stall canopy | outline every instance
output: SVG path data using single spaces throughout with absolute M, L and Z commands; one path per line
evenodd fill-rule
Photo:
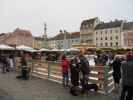
M 62 49 L 59 51 L 65 51 L 69 52 L 74 51 L 79 51 L 79 49 L 73 48 L 69 48 L 67 49 Z
M 71 48 L 67 49 L 67 51 L 79 51 L 79 49 L 74 48 Z
M 50 51 L 59 51 L 61 50 L 55 48 Z
M 0 44 L 0 50 L 14 50 L 16 49 L 12 47 L 4 44 Z
M 17 50 L 21 50 L 31 52 L 36 52 L 36 50 L 31 47 L 23 45 L 18 46 L 16 48 Z
M 68 49 L 62 49 L 59 51 L 68 51 Z
M 42 52 L 47 51 L 51 51 L 48 49 L 42 48 L 39 50 L 38 51 Z

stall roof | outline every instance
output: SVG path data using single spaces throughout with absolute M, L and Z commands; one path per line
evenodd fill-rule
M 14 50 L 16 49 L 12 47 L 4 44 L 0 44 L 0 50 Z
M 37 50 L 42 52 L 45 51 L 49 51 L 51 50 L 44 48 L 39 49 L 41 50 Z
M 21 50 L 32 52 L 33 52 L 37 51 L 31 47 L 24 45 L 19 45 L 21 46 L 17 46 L 16 49 Z

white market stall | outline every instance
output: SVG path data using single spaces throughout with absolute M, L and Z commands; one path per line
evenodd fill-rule
M 53 48 L 55 49 L 50 50 L 52 51 L 56 51 L 54 52 L 62 51 L 59 49 Z
M 39 49 L 41 50 L 37 50 L 41 52 L 49 51 L 51 50 L 44 48 Z
M 72 51 L 79 51 L 79 49 L 74 48 L 70 48 L 68 49 L 66 50 L 71 52 Z
M 9 55 L 14 54 L 15 50 L 16 49 L 8 45 L 4 44 L 0 44 L 0 54 L 5 55 Z
M 0 44 L 0 50 L 14 50 L 16 49 L 12 47 L 4 44 Z
M 16 49 L 19 50 L 30 52 L 36 52 L 36 50 L 31 47 L 24 45 L 19 45 L 21 46 L 17 46 Z

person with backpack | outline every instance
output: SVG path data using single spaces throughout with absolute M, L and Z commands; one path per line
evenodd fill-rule
M 69 77 L 68 73 L 69 67 L 70 62 L 68 60 L 64 54 L 63 54 L 61 58 L 61 64 L 62 70 L 62 74 L 63 80 L 62 78 L 63 87 L 68 87 Z

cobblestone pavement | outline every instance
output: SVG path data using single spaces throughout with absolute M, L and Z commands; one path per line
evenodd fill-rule
M 5 90 L 0 89 L 0 100 L 14 100 L 13 97 L 8 95 L 9 94 L 4 91 Z
M 114 95 L 109 96 L 105 96 L 98 93 L 90 92 L 87 97 L 87 95 L 81 96 L 73 96 L 69 93 L 69 89 L 64 89 L 60 84 L 47 80 L 43 79 L 33 78 L 32 79 L 27 81 L 21 80 L 16 79 L 17 74 L 13 72 L 10 72 L 5 74 L 1 73 L 0 74 L 0 100 L 118 100 L 118 96 Z

